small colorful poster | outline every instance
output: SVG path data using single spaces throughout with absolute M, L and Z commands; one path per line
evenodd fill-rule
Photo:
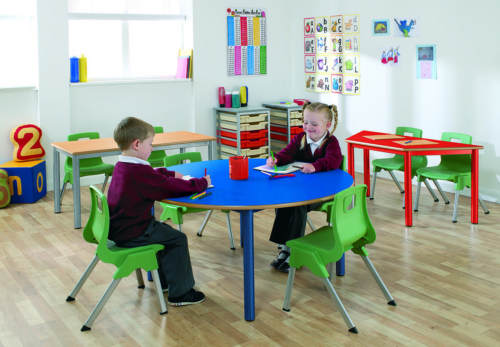
M 335 36 L 331 36 L 330 39 L 330 45 L 331 49 L 330 53 L 335 54 L 339 54 L 343 53 L 343 36 L 341 35 L 337 35 Z
M 437 79 L 437 66 L 436 49 L 436 45 L 416 45 L 417 53 L 417 79 Z
M 319 73 L 331 73 L 331 64 L 332 60 L 331 56 L 327 55 L 317 55 L 316 58 L 316 72 Z
M 332 74 L 331 77 L 331 89 L 332 93 L 335 93 L 342 94 L 343 86 L 343 75 L 341 74 Z
M 330 92 L 331 90 L 331 75 L 317 74 L 316 76 L 316 80 L 315 91 L 318 92 Z
M 331 72 L 335 74 L 342 74 L 343 72 L 343 55 L 339 54 L 335 54 L 331 56 L 332 61 L 331 62 Z
M 360 29 L 359 14 L 353 14 L 349 15 L 344 15 L 343 18 L 343 28 L 344 32 L 342 33 L 346 34 L 359 33 Z
M 401 46 L 382 46 L 381 48 L 381 52 L 380 61 L 383 66 L 392 67 L 401 67 L 402 65 L 401 61 L 402 59 L 402 50 Z
M 304 21 L 304 36 L 310 36 L 315 35 L 315 19 L 313 18 L 305 18 Z
M 330 48 L 329 40 L 329 36 L 316 36 L 316 52 L 317 54 L 324 53 L 329 53 L 329 46 Z
M 344 73 L 347 74 L 359 74 L 360 72 L 360 55 L 356 54 L 345 54 L 344 57 Z
M 390 20 L 388 19 L 385 19 L 381 20 L 372 20 L 372 35 L 375 36 L 385 36 L 390 35 Z
M 330 33 L 335 35 L 337 34 L 341 34 L 343 33 L 342 22 L 342 15 L 339 15 L 335 16 L 331 16 L 330 19 Z
M 419 37 L 419 17 L 400 17 L 394 19 L 396 26 L 394 32 L 394 37 L 410 37 L 412 38 Z
M 345 35 L 343 36 L 344 44 L 343 43 L 344 54 L 349 53 L 360 53 L 360 35 L 356 34 L 354 35 Z
M 343 94 L 350 95 L 359 95 L 360 93 L 360 77 L 356 75 L 343 75 Z
M 316 71 L 316 61 L 315 56 L 306 55 L 304 61 L 305 59 L 305 72 L 308 73 L 315 73 Z
M 316 53 L 315 38 L 316 37 L 304 37 L 304 54 L 314 54 Z
M 314 92 L 315 90 L 315 75 L 313 74 L 306 74 L 305 77 L 305 87 L 306 91 Z
M 315 20 L 316 27 L 315 28 L 315 34 L 318 35 L 324 35 L 329 33 L 329 24 L 330 22 L 329 17 L 316 17 Z

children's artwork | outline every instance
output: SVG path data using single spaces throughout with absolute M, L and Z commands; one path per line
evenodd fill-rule
M 330 36 L 330 44 L 331 48 L 330 53 L 336 54 L 343 53 L 343 36 L 341 35 Z
M 400 17 L 394 19 L 397 29 L 394 30 L 394 37 L 419 37 L 419 17 Z
M 316 36 L 316 53 L 329 53 L 329 43 L 328 36 Z
M 343 26 L 344 34 L 358 33 L 360 32 L 360 28 L 359 15 L 357 14 L 354 14 L 350 15 L 344 15 L 343 18 Z
M 304 21 L 304 36 L 310 36 L 315 35 L 315 19 L 313 18 L 305 18 Z
M 305 72 L 308 73 L 312 73 L 316 72 L 316 57 L 307 55 L 306 57 L 305 55 Z
M 316 76 L 316 80 L 315 91 L 318 92 L 330 92 L 331 90 L 331 79 L 330 75 L 321 75 L 317 74 Z
M 329 17 L 316 17 L 315 20 L 316 27 L 315 28 L 315 34 L 317 35 L 321 35 L 328 34 L 330 29 L 329 28 L 329 24 L 330 22 Z
M 417 59 L 417 79 L 437 79 L 437 68 L 436 49 L 436 45 L 416 45 Z
M 390 20 L 388 19 L 385 19 L 381 20 L 372 20 L 372 35 L 375 36 L 385 36 L 390 34 Z
M 316 52 L 315 39 L 314 37 L 304 37 L 304 53 L 307 54 L 313 54 Z
M 338 16 L 331 16 L 330 19 L 330 33 L 334 35 L 338 34 L 342 34 L 343 30 L 342 25 L 342 16 L 340 15 L 336 15 Z
M 384 46 L 382 47 L 381 48 L 381 56 L 380 60 L 383 65 L 389 67 L 400 67 L 401 65 L 401 59 L 402 53 L 401 46 Z
M 337 74 L 342 74 L 343 72 L 343 55 L 339 54 L 340 55 L 332 55 L 331 58 L 331 72 Z
M 316 72 L 319 73 L 330 73 L 331 71 L 331 67 L 332 57 L 328 55 L 317 55 L 316 58 Z
M 344 75 L 343 78 L 343 94 L 352 95 L 359 95 L 360 93 L 360 77 L 355 75 Z
M 315 90 L 315 75 L 313 74 L 306 74 L 305 79 L 305 87 L 306 91 L 309 91 L 314 92 Z
M 359 51 L 360 45 L 359 47 L 360 39 L 360 35 L 355 34 L 357 35 L 344 35 L 343 40 L 344 40 L 343 47 L 344 53 L 359 53 Z
M 262 9 L 235 9 L 227 8 L 227 25 L 228 49 L 227 54 L 228 76 L 247 75 L 258 75 L 267 73 L 267 28 L 265 11 Z
M 332 93 L 337 93 L 342 94 L 343 86 L 343 82 L 342 84 L 343 79 L 343 75 L 341 74 L 332 74 L 331 77 L 331 89 Z
M 345 54 L 344 57 L 344 73 L 347 74 L 359 74 L 360 72 L 360 56 L 357 54 Z

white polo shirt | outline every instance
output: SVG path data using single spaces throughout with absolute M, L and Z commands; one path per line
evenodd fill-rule
M 146 165 L 152 166 L 151 165 L 148 161 L 145 161 L 141 159 L 136 157 L 133 157 L 121 155 L 119 156 L 119 160 L 120 162 L 129 163 L 134 163 Z
M 325 132 L 325 133 L 321 139 L 316 142 L 315 142 L 306 135 L 306 138 L 307 144 L 310 144 L 311 152 L 313 156 L 315 152 L 319 147 L 325 138 L 328 132 Z

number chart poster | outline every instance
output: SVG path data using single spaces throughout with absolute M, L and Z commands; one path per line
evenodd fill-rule
M 241 7 L 237 8 L 227 8 L 227 33 L 228 43 L 227 54 L 228 76 L 249 75 L 258 75 L 267 74 L 267 27 L 265 10 L 248 7 Z

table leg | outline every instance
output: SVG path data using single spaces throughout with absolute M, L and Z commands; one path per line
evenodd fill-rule
M 370 150 L 366 149 L 363 150 L 364 160 L 364 183 L 367 187 L 367 191 L 366 196 L 369 197 L 370 195 Z
M 339 276 L 344 276 L 345 274 L 345 253 L 344 253 L 339 261 L 336 262 L 336 275 Z
M 180 153 L 182 153 L 180 154 L 185 153 L 186 149 L 184 148 L 180 148 Z
M 209 161 L 213 160 L 213 142 L 211 141 L 209 141 L 208 146 L 208 159 Z
M 73 189 L 74 211 L 74 229 L 81 229 L 81 207 L 80 184 L 80 165 L 79 160 L 80 160 L 78 155 L 72 156 L 73 174 Z
M 244 222 L 239 229 L 243 228 L 244 245 L 245 243 L 244 252 L 244 294 L 244 315 L 246 321 L 253 321 L 255 318 L 255 295 L 254 272 L 254 258 L 253 215 L 253 210 L 245 210 L 240 212 L 243 217 Z
M 404 155 L 405 169 L 404 173 L 405 195 L 405 224 L 408 228 L 412 226 L 412 215 L 413 211 L 412 202 L 412 174 L 411 159 L 412 155 L 411 152 L 406 152 Z
M 60 196 L 60 155 L 56 148 L 54 146 L 53 151 L 53 176 L 54 198 L 54 212 L 56 213 L 60 213 L 61 211 Z
M 355 181 L 354 160 L 354 146 L 350 143 L 348 143 L 348 172 L 353 178 L 353 186 L 355 185 Z
M 478 169 L 479 159 L 479 150 L 472 150 L 471 161 L 471 224 L 478 224 L 478 189 L 479 173 Z

